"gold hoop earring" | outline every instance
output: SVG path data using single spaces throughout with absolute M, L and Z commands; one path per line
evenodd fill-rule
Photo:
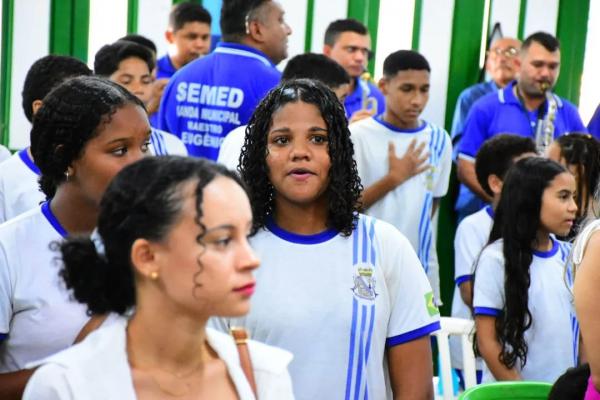
M 158 272 L 156 271 L 152 271 L 149 276 L 150 276 L 151 281 L 152 280 L 157 280 L 159 276 Z

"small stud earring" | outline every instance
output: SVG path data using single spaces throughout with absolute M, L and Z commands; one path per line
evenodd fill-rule
M 152 271 L 149 276 L 150 276 L 151 281 L 152 280 L 157 280 L 159 275 L 157 271 Z
M 70 180 L 69 179 L 69 173 L 67 169 L 64 174 L 66 178 L 66 181 Z

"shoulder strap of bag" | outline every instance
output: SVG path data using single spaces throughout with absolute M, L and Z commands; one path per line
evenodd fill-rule
M 243 328 L 237 327 L 231 327 L 230 332 L 234 339 L 238 351 L 240 362 L 241 367 L 245 375 L 256 398 L 257 398 L 257 392 L 255 379 L 247 342 L 248 340 L 248 335 L 247 331 Z

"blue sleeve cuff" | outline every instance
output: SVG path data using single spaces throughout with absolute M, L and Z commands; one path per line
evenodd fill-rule
M 463 283 L 467 281 L 472 281 L 473 277 L 472 273 L 468 275 L 463 275 L 456 278 L 455 281 L 456 285 L 459 286 Z
M 0 342 L 5 340 L 8 336 L 8 334 L 6 333 L 0 333 Z
M 474 312 L 473 310 L 474 315 L 498 316 L 502 314 L 502 310 L 486 307 L 474 307 Z
M 441 327 L 439 320 L 430 324 L 414 330 L 396 336 L 390 337 L 386 339 L 386 347 L 391 347 L 409 342 L 410 341 L 420 338 L 438 330 L 442 328 Z

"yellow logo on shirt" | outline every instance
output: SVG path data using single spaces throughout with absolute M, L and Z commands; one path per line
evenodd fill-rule
M 427 310 L 430 316 L 438 315 L 439 314 L 439 310 L 435 304 L 433 292 L 429 292 L 424 295 Z

